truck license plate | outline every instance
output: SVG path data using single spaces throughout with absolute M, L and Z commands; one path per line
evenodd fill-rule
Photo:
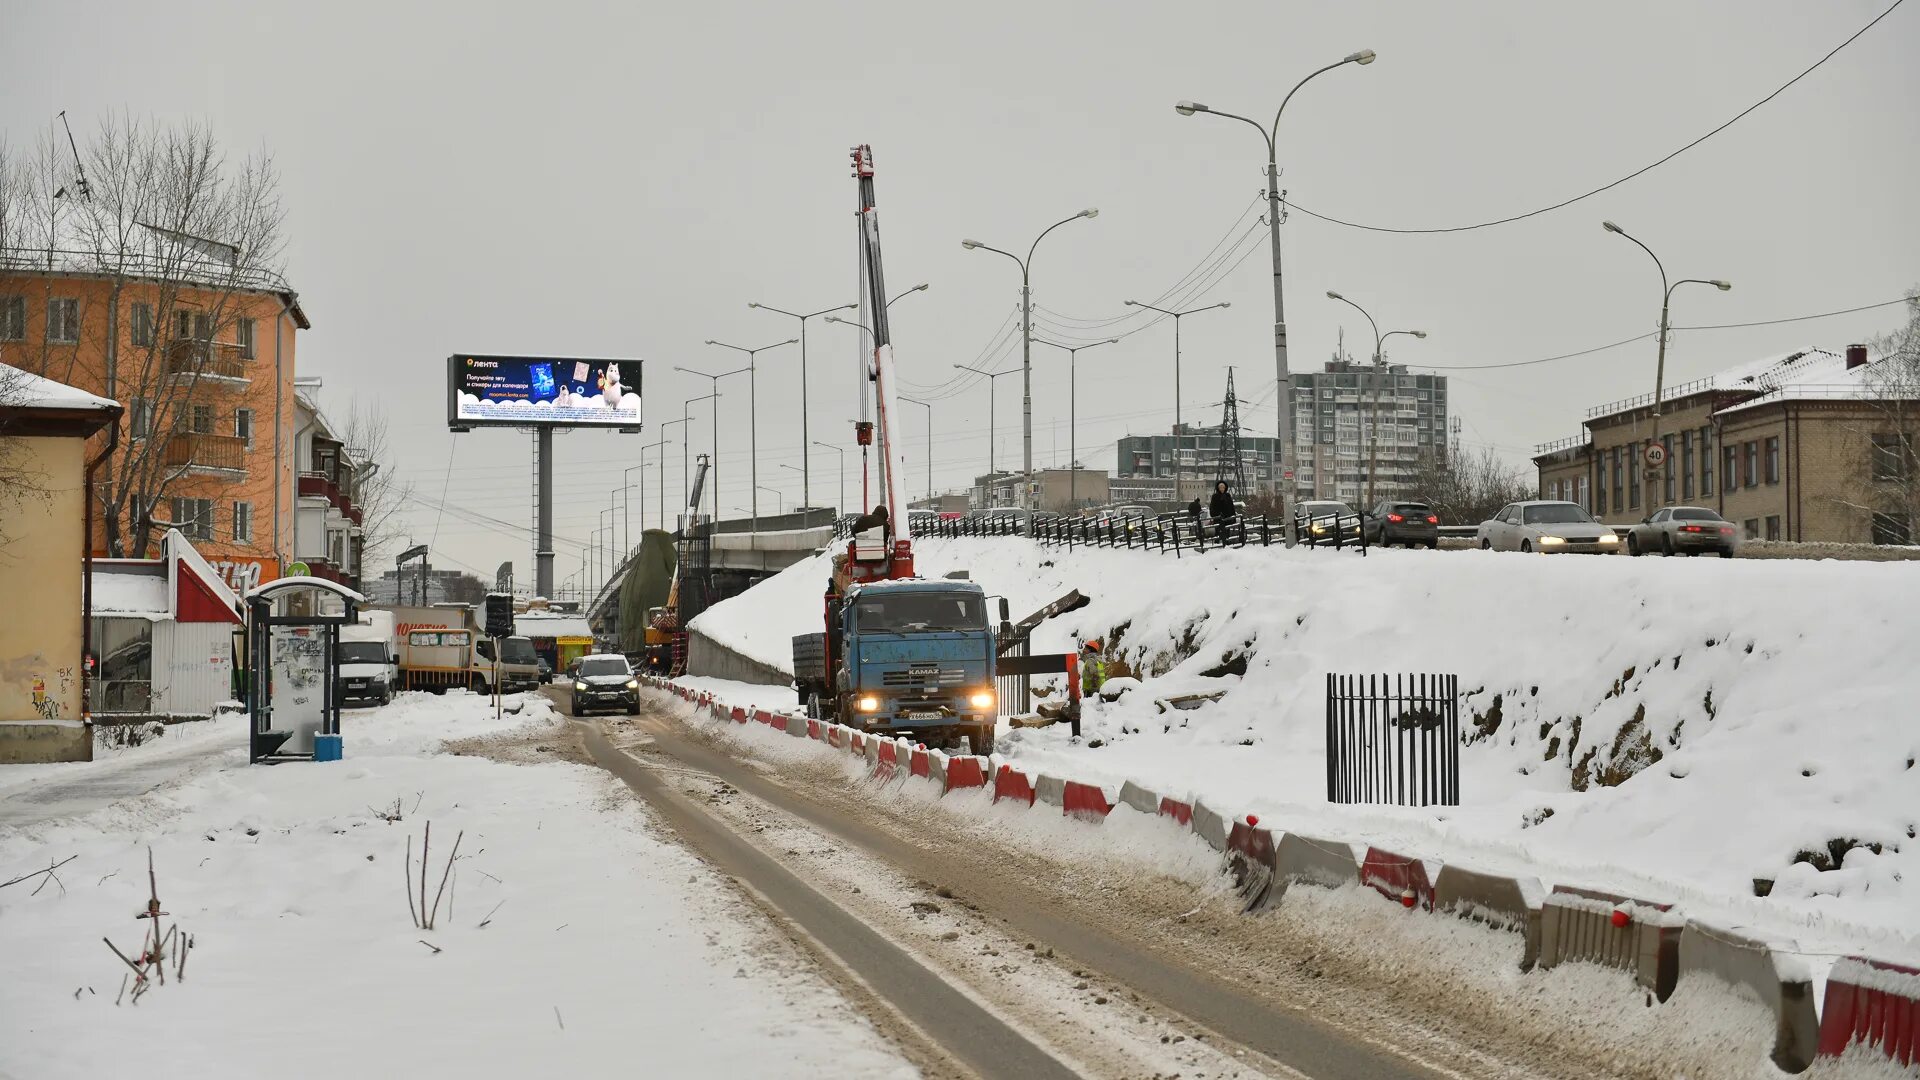
M 907 714 L 907 719 L 912 720 L 937 720 L 942 718 L 942 714 L 937 711 L 912 711 Z

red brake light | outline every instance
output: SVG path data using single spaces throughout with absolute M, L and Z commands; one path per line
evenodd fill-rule
M 1731 526 L 1724 526 L 1719 530 L 1722 535 L 1731 535 L 1734 531 Z
M 1685 526 L 1682 526 L 1680 531 L 1688 533 L 1698 533 L 1703 531 L 1702 527 L 1695 525 L 1689 525 Z
M 1395 513 L 1391 513 L 1387 515 L 1387 521 L 1395 523 L 1402 523 L 1405 519 L 1401 514 Z
M 1430 524 L 1438 524 L 1438 516 L 1430 515 L 1426 517 L 1426 522 Z

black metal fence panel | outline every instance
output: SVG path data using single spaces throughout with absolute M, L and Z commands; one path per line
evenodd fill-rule
M 1327 799 L 1334 803 L 1379 803 L 1412 806 L 1458 805 L 1460 797 L 1457 675 L 1347 675 L 1327 674 L 1326 723 Z

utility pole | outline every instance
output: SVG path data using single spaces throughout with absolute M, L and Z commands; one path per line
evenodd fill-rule
M 932 476 L 933 472 L 932 413 L 932 405 L 928 402 L 903 395 L 899 395 L 900 400 L 920 405 L 927 409 L 927 495 L 930 500 L 933 494 L 933 483 Z
M 1068 346 L 1043 339 L 1036 339 L 1036 343 L 1050 346 L 1065 351 L 1069 354 L 1070 392 L 1069 397 L 1069 428 L 1070 436 L 1069 459 L 1069 504 L 1077 512 L 1077 353 L 1082 350 L 1117 343 L 1120 338 L 1110 338 L 1105 340 L 1078 346 Z
M 1275 314 L 1274 335 L 1278 400 L 1277 436 L 1283 457 L 1281 492 L 1283 518 L 1294 497 L 1296 451 L 1290 435 L 1293 407 L 1285 325 L 1281 249 L 1279 227 L 1282 219 L 1276 149 L 1278 124 L 1291 97 L 1303 86 L 1317 76 L 1349 63 L 1368 66 L 1377 58 L 1374 50 L 1364 49 L 1315 71 L 1303 78 L 1283 99 L 1270 128 L 1246 117 L 1214 110 L 1202 104 L 1186 101 L 1176 103 L 1175 110 L 1181 115 L 1208 113 L 1248 123 L 1261 132 L 1268 150 L 1267 173 L 1267 196 Z M 1290 527 L 1286 532 L 1286 546 L 1293 546 L 1296 540 Z
M 765 310 L 797 319 L 800 323 L 801 379 L 801 408 L 803 449 L 801 470 L 803 479 L 802 507 L 811 506 L 810 485 L 810 450 L 811 444 L 808 415 L 809 403 L 806 324 L 809 319 L 835 312 L 856 309 L 856 304 L 841 305 L 803 314 L 789 311 L 756 302 L 749 302 L 747 306 L 751 309 Z
M 1174 349 L 1174 430 L 1177 438 L 1181 423 L 1181 320 L 1184 316 L 1217 308 L 1223 309 L 1231 306 L 1229 301 L 1183 311 L 1175 311 L 1127 299 L 1123 305 L 1138 307 L 1172 317 L 1175 324 Z M 1178 442 L 1176 437 L 1176 457 L 1178 449 Z

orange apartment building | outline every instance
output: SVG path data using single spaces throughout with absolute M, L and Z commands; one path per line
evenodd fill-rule
M 152 557 L 169 525 L 179 528 L 238 592 L 282 575 L 295 553 L 297 474 L 313 471 L 313 463 L 298 461 L 295 379 L 296 335 L 311 326 L 296 294 L 278 275 L 238 270 L 231 263 L 152 252 L 109 259 L 90 253 L 0 249 L 0 361 L 116 400 L 126 409 L 120 446 L 98 474 L 92 549 L 99 557 Z

